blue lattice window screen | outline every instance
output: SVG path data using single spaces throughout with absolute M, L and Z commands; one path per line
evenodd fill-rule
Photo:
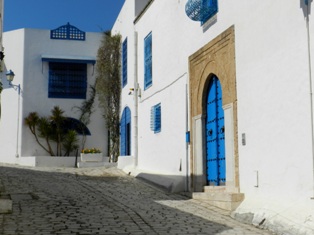
M 127 59 L 127 52 L 128 48 L 127 44 L 128 46 L 127 38 L 126 38 L 123 43 L 122 46 L 122 87 L 124 87 L 127 83 L 127 71 L 128 73 L 127 66 L 128 66 Z
M 151 130 L 155 132 L 153 133 L 157 133 L 161 132 L 161 104 L 159 103 L 151 108 Z
M 86 99 L 87 79 L 87 65 L 79 63 L 65 63 L 49 62 L 49 74 L 48 97 L 51 98 L 63 98 L 82 99 Z
M 80 40 L 84 41 L 86 37 L 86 33 L 73 26 L 68 23 L 68 24 L 61 26 L 56 29 L 52 30 L 51 31 L 50 35 L 51 39 L 55 39 L 72 40 Z
M 146 89 L 152 85 L 152 33 L 149 33 L 144 40 L 144 89 Z
M 211 18 L 218 12 L 218 0 L 189 0 L 186 4 L 185 9 L 186 13 L 190 19 L 194 20 L 195 21 L 200 21 L 202 25 Z
M 204 11 L 201 21 L 202 25 L 203 24 L 212 17 L 218 12 L 218 0 L 203 0 L 203 5 Z

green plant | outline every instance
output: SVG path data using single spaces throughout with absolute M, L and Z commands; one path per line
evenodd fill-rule
M 80 107 L 76 106 L 74 108 L 78 109 L 80 113 L 80 115 L 79 119 L 81 124 L 79 127 L 81 130 L 82 135 L 83 137 L 81 143 L 81 148 L 84 149 L 86 140 L 85 126 L 87 126 L 90 122 L 90 118 L 94 110 L 93 110 L 96 93 L 95 85 L 91 86 L 90 87 L 90 94 L 88 99 L 82 102 L 82 104 Z
M 52 156 L 63 156 L 62 150 L 65 150 L 64 156 L 69 156 L 70 153 L 79 147 L 77 144 L 78 141 L 77 134 L 74 130 L 69 130 L 65 127 L 65 123 L 66 117 L 63 116 L 64 111 L 57 106 L 55 106 L 51 111 L 51 115 L 47 117 L 40 117 L 36 112 L 32 112 L 24 119 L 25 123 L 29 128 L 31 132 L 35 137 L 37 143 L 48 153 Z M 56 142 L 56 152 L 53 151 L 51 144 L 51 142 Z M 46 146 L 40 141 L 40 138 L 44 139 Z
M 120 135 L 119 131 L 120 117 L 120 106 L 121 84 L 121 57 L 120 53 L 121 45 L 121 35 L 116 35 L 112 36 L 110 31 L 106 31 L 104 35 L 101 46 L 98 50 L 96 68 L 97 75 L 96 76 L 96 91 L 99 97 L 100 105 L 103 109 L 103 115 L 109 134 L 109 155 L 113 155 L 113 160 L 116 161 L 119 154 L 119 147 Z
M 70 154 L 70 153 L 79 148 L 77 134 L 74 130 L 69 130 L 64 137 L 63 144 L 63 150 L 65 151 L 64 156 L 69 156 Z

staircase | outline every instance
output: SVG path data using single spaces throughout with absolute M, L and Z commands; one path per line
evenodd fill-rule
M 233 191 L 227 190 L 228 189 L 224 186 L 205 186 L 204 188 L 204 192 L 195 192 L 192 194 L 192 198 L 198 200 L 200 200 L 206 202 L 211 205 L 228 211 L 234 211 L 241 203 L 244 199 L 244 195 L 243 193 L 235 192 L 239 190 L 231 190 Z

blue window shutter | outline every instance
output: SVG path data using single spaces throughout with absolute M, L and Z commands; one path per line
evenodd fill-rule
M 123 111 L 120 123 L 120 156 L 125 156 L 130 154 L 131 139 L 130 137 L 131 135 L 130 131 L 132 130 L 128 129 L 128 125 L 130 129 L 130 127 L 131 121 L 131 112 L 129 108 L 127 106 Z
M 144 89 L 146 89 L 152 85 L 152 33 L 150 33 L 144 40 L 144 79 Z
M 158 104 L 152 107 L 151 108 L 151 119 L 150 126 L 152 131 L 154 131 L 154 133 L 157 133 L 161 131 L 161 106 L 162 105 Z
M 123 43 L 122 48 L 122 87 L 126 87 L 125 86 L 127 83 L 127 70 L 128 72 L 127 67 L 128 63 L 127 62 L 127 51 L 128 47 L 127 45 L 128 41 L 127 43 L 127 38 L 126 38 Z
M 155 125 L 154 132 L 157 133 L 161 131 L 161 108 L 160 104 L 159 104 L 155 106 Z

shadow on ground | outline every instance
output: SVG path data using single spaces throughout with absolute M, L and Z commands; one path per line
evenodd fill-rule
M 209 211 L 194 203 L 190 202 L 188 198 L 181 195 L 168 193 L 150 186 L 130 176 L 123 174 L 115 169 L 98 170 L 60 169 L 44 171 L 33 168 L 8 167 L 0 167 L 0 178 L 5 190 L 13 198 L 13 213 L 2 215 L 0 222 L 0 234 L 95 234 L 213 234 L 219 234 L 232 228 L 222 223 L 224 219 L 230 219 L 217 213 Z

